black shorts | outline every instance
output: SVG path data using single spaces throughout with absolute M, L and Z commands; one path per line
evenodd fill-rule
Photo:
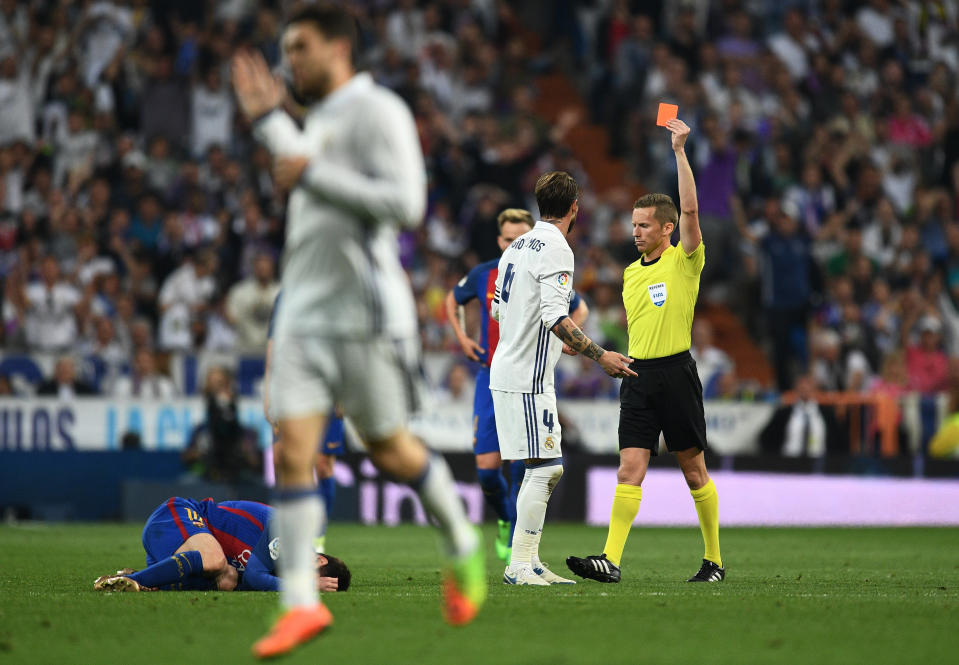
M 692 448 L 706 449 L 706 432 L 702 388 L 695 362 L 689 352 L 685 351 L 671 356 L 646 360 L 636 360 L 629 366 L 639 376 L 623 378 L 620 392 L 619 448 L 639 447 L 651 450 L 653 455 L 658 453 L 660 431 L 663 433 L 667 448 L 671 453 Z

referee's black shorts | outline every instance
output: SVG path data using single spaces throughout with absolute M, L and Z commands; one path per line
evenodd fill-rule
M 695 362 L 688 350 L 668 357 L 634 361 L 629 367 L 639 376 L 623 378 L 620 392 L 619 448 L 639 447 L 651 450 L 653 455 L 658 453 L 660 431 L 663 433 L 667 449 L 672 453 L 696 447 L 704 451 L 707 445 L 702 389 Z

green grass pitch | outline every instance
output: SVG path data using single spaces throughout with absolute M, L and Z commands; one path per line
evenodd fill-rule
M 687 584 L 683 581 L 698 568 L 702 545 L 697 529 L 633 529 L 624 561 L 624 581 L 617 586 L 582 581 L 574 587 L 531 588 L 503 586 L 501 563 L 490 561 L 490 599 L 476 623 L 456 630 L 441 623 L 438 595 L 439 570 L 436 539 L 428 529 L 415 527 L 368 527 L 333 524 L 328 541 L 330 551 L 346 560 L 354 573 L 354 587 L 346 593 L 324 596 L 337 621 L 330 631 L 279 663 L 403 663 L 560 665 L 578 663 L 709 663 L 959 663 L 959 531 L 952 529 L 724 529 L 721 534 L 728 579 L 722 584 Z M 91 589 L 94 578 L 122 566 L 143 567 L 139 525 L 34 525 L 0 527 L 0 663 L 72 664 L 77 663 L 253 663 L 249 648 L 266 628 L 277 598 L 269 593 L 156 593 L 98 594 Z M 541 554 L 561 574 L 566 554 L 588 555 L 602 546 L 606 530 L 575 525 L 547 524 Z

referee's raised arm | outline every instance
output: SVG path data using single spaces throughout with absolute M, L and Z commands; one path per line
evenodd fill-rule
M 679 219 L 680 237 L 680 242 L 685 253 L 690 254 L 698 247 L 702 239 L 698 213 L 698 202 L 695 181 L 685 150 L 685 143 L 691 130 L 682 120 L 674 119 L 667 122 L 666 126 L 672 133 L 671 140 L 672 148 L 675 154 L 677 166 L 680 207 L 681 214 Z

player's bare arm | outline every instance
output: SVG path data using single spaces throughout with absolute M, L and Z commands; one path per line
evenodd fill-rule
M 473 361 L 480 361 L 479 355 L 485 351 L 481 346 L 466 333 L 464 322 L 464 307 L 456 303 L 455 297 L 452 289 L 446 296 L 445 303 L 447 318 L 466 357 Z
M 598 362 L 607 374 L 614 377 L 636 376 L 636 373 L 629 369 L 631 359 L 616 352 L 608 351 L 604 349 L 587 337 L 583 331 L 568 317 L 564 317 L 552 327 L 552 332 L 575 351 Z
M 246 119 L 251 122 L 281 107 L 285 94 L 283 83 L 272 75 L 266 62 L 259 52 L 240 51 L 234 57 L 232 63 L 232 79 L 238 102 Z
M 680 216 L 679 220 L 680 234 L 680 242 L 685 253 L 690 254 L 698 247 L 702 239 L 698 213 L 698 204 L 695 181 L 684 147 L 691 129 L 682 121 L 678 119 L 668 120 L 666 126 L 671 132 L 671 144 L 676 158 L 678 178 L 678 187 L 680 203 Z
M 252 122 L 282 107 L 286 95 L 283 83 L 271 73 L 267 64 L 259 52 L 239 52 L 234 56 L 232 69 L 234 89 L 241 108 L 247 120 Z M 276 186 L 282 190 L 289 191 L 301 177 L 309 162 L 309 157 L 284 155 L 275 157 L 273 175 Z
M 274 159 L 273 177 L 275 185 L 282 191 L 290 191 L 301 178 L 303 173 L 309 164 L 310 160 L 304 156 L 279 156 Z
M 588 317 L 589 313 L 589 309 L 585 299 L 581 298 L 577 307 L 570 315 L 570 317 L 577 326 L 581 328 Z M 562 350 L 564 354 L 573 356 L 577 355 L 577 351 L 572 348 L 569 344 L 564 343 Z
M 575 324 L 581 328 L 587 319 L 589 314 L 589 309 L 584 298 L 580 298 L 579 304 L 575 310 L 570 313 L 570 317 Z

